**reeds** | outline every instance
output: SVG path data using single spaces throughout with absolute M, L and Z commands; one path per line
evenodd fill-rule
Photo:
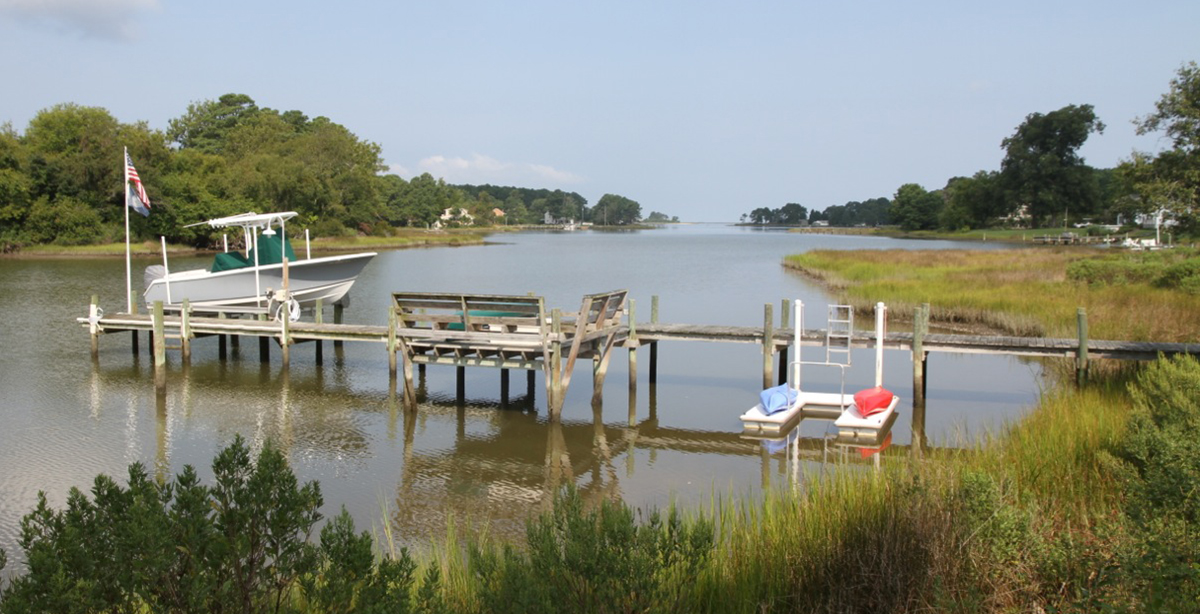
M 1074 248 L 1036 248 L 986 251 L 954 250 L 867 250 L 853 251 L 817 250 L 786 257 L 784 265 L 824 283 L 852 305 L 869 310 L 876 301 L 886 301 L 895 317 L 906 317 L 921 303 L 931 304 L 931 319 L 937 323 L 983 328 L 1016 335 L 1070 337 L 1075 334 L 1077 308 L 1086 308 L 1091 338 L 1175 342 L 1194 342 L 1200 329 L 1200 310 L 1195 308 L 1197 297 L 1176 287 L 1141 281 L 1117 284 L 1094 284 L 1068 279 L 1068 269 L 1074 262 L 1112 257 L 1098 250 Z M 1168 258 L 1177 263 L 1197 258 L 1193 251 L 1179 249 L 1170 256 L 1146 255 L 1145 267 L 1166 268 L 1160 261 Z

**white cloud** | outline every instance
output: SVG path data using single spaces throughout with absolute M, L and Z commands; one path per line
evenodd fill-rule
M 555 188 L 583 182 L 584 178 L 574 173 L 542 164 L 518 162 L 505 162 L 486 155 L 475 153 L 468 158 L 437 155 L 426 157 L 417 163 L 415 173 L 402 165 L 390 165 L 393 172 L 408 178 L 418 174 L 426 173 L 452 184 L 483 184 L 506 185 L 535 188 Z
M 24 20 L 50 25 L 63 30 L 76 31 L 87 37 L 116 40 L 130 40 L 136 37 L 135 21 L 138 14 L 150 10 L 158 9 L 160 0 L 0 0 L 0 13 Z

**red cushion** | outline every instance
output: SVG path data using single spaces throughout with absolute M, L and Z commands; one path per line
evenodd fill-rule
M 862 417 L 866 417 L 879 412 L 886 410 L 893 398 L 893 393 L 879 386 L 861 391 L 854 395 L 854 401 Z

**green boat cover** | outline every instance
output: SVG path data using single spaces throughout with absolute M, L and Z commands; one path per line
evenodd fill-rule
M 258 235 L 259 265 L 277 264 L 281 263 L 285 253 L 290 263 L 296 261 L 296 257 L 289 240 L 285 241 L 279 234 L 273 235 Z M 224 271 L 253 266 L 255 262 L 255 252 L 251 249 L 249 257 L 242 256 L 240 252 L 217 253 L 211 268 L 212 272 Z

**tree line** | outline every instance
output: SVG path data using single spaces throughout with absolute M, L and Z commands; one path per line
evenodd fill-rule
M 1121 218 L 1130 224 L 1136 215 L 1164 212 L 1175 218 L 1184 232 L 1196 233 L 1200 199 L 1200 69 L 1193 61 L 1182 65 L 1152 113 L 1134 120 L 1139 135 L 1165 132 L 1171 146 L 1160 153 L 1136 152 L 1113 169 L 1096 169 L 1086 164 L 1078 152 L 1092 133 L 1102 133 L 1105 128 L 1091 104 L 1069 105 L 1053 112 L 1029 114 L 1010 136 L 1000 142 L 1004 155 L 998 170 L 981 170 L 969 177 L 952 177 L 943 188 L 930 190 L 916 183 L 902 184 L 892 196 L 810 210 L 794 202 L 775 209 L 760 207 L 740 216 L 743 223 L 801 225 L 824 220 L 833 226 L 864 226 L 896 225 L 905 230 L 961 230 L 1006 226 L 1043 227 L 1083 220 L 1111 223 Z
M 387 235 L 402 227 L 425 228 L 436 223 L 484 225 L 542 223 L 548 212 L 553 219 L 589 220 L 605 212 L 611 224 L 629 224 L 641 219 L 640 204 L 624 197 L 608 194 L 592 209 L 578 193 L 555 190 L 451 185 L 426 173 L 408 180 L 386 172 L 380 147 L 326 117 L 311 118 L 297 110 L 281 111 L 259 106 L 245 94 L 226 94 L 217 99 L 191 103 L 184 114 L 170 121 L 165 131 L 153 129 L 145 122 L 121 123 L 103 108 L 64 103 L 39 111 L 21 134 L 9 122 L 0 125 L 0 248 L 11 250 L 27 244 L 52 243 L 71 245 L 121 241 L 124 223 L 123 148 L 127 150 L 152 203 L 149 217 L 131 216 L 131 234 L 140 240 L 164 235 L 168 240 L 203 247 L 220 239 L 210 228 L 184 226 L 203 220 L 250 211 L 297 211 L 299 224 L 320 236 L 363 234 Z M 453 212 L 449 221 L 440 220 L 446 210 Z

